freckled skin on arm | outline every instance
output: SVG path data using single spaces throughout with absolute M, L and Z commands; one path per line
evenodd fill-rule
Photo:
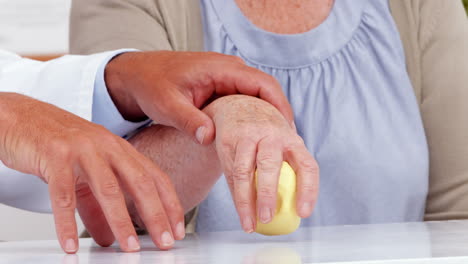
M 318 166 L 306 148 L 303 141 L 278 110 L 268 103 L 258 98 L 242 95 L 231 95 L 216 99 L 203 110 L 214 122 L 216 129 L 215 142 L 207 146 L 199 145 L 189 137 L 175 129 L 158 125 L 146 129 L 131 139 L 130 143 L 162 169 L 170 178 L 185 212 L 189 211 L 203 200 L 224 171 L 244 231 L 253 232 L 258 214 L 263 224 L 271 221 L 276 204 L 277 182 L 283 161 L 289 162 L 296 173 L 298 183 L 296 200 L 298 215 L 303 218 L 310 215 L 314 207 L 318 191 Z M 258 192 L 254 189 L 253 174 L 258 168 Z
M 130 139 L 130 143 L 139 151 L 156 163 L 171 179 L 175 187 L 177 194 L 186 213 L 195 207 L 205 198 L 212 187 L 222 174 L 221 166 L 213 144 L 206 146 L 195 143 L 192 138 L 173 128 L 159 125 L 154 125 L 142 131 Z

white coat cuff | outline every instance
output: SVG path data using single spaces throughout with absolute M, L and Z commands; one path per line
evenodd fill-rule
M 122 137 L 126 137 L 130 133 L 147 124 L 151 121 L 147 120 L 140 122 L 133 122 L 125 120 L 125 119 L 118 110 L 108 92 L 105 80 L 105 70 L 108 63 L 111 60 L 116 56 L 126 52 L 132 52 L 136 50 L 118 50 L 108 56 L 101 64 L 97 72 L 94 87 L 92 111 L 92 122 L 99 124 L 105 127 L 113 133 Z

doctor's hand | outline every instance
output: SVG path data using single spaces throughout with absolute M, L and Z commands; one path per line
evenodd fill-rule
M 173 127 L 190 135 L 202 144 L 209 144 L 214 140 L 215 130 L 212 120 L 200 110 L 212 97 L 233 94 L 241 94 L 257 96 L 271 103 L 282 113 L 290 125 L 293 121 L 293 116 L 291 108 L 278 83 L 273 77 L 254 68 L 246 66 L 242 59 L 232 56 L 210 52 L 185 52 L 159 51 L 155 52 L 131 52 L 122 54 L 110 61 L 105 70 L 105 79 L 108 90 L 115 104 L 126 120 L 135 121 L 149 117 L 159 124 Z
M 204 110 L 213 117 L 216 127 L 216 150 L 225 174 L 244 231 L 249 232 L 255 231 L 257 216 L 262 223 L 269 223 L 272 219 L 276 211 L 279 175 L 283 161 L 287 161 L 297 174 L 297 188 L 296 203 L 298 215 L 304 219 L 312 213 L 318 195 L 319 175 L 319 169 L 317 163 L 308 151 L 302 139 L 279 112 L 270 104 L 257 98 L 241 95 L 233 95 L 217 99 Z M 258 186 L 256 189 L 254 177 L 256 169 Z
M 123 192 L 129 193 L 136 205 L 137 209 L 155 244 L 162 249 L 171 248 L 174 242 L 173 238 L 182 239 L 184 235 L 184 218 L 182 209 L 169 178 L 149 160 L 133 148 L 129 143 L 101 127 L 54 106 L 22 95 L 11 93 L 0 93 L 0 159 L 7 167 L 29 174 L 37 175 L 49 185 L 50 197 L 56 225 L 56 229 L 60 244 L 66 253 L 75 253 L 78 249 L 77 229 L 75 219 L 75 208 L 78 208 L 88 230 L 98 243 L 106 246 L 114 243 L 114 237 L 119 241 L 122 251 L 136 251 L 140 249 L 139 242 L 126 207 Z

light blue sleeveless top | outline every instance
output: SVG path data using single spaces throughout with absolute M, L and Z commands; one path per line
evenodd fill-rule
M 293 108 L 298 132 L 303 138 L 308 149 L 317 160 L 321 172 L 319 197 L 315 211 L 311 217 L 302 221 L 302 226 L 419 221 L 423 220 L 428 183 L 428 152 L 426 139 L 416 99 L 406 70 L 403 48 L 386 0 L 336 0 L 329 17 L 317 28 L 301 34 L 285 35 L 268 32 L 255 26 L 246 18 L 233 0 L 201 0 L 204 20 L 205 50 L 240 56 L 250 65 L 275 77 L 281 84 L 284 92 Z M 222 176 L 201 206 L 196 231 L 213 231 L 242 229 L 225 178 Z

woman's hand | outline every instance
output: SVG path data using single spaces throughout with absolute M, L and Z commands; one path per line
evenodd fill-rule
M 204 110 L 213 118 L 216 128 L 216 147 L 219 158 L 225 172 L 243 228 L 247 233 L 255 230 L 257 214 L 262 223 L 267 223 L 271 221 L 275 213 L 279 175 L 283 160 L 288 161 L 297 174 L 297 211 L 299 216 L 303 218 L 308 217 L 312 212 L 318 193 L 319 171 L 317 163 L 307 150 L 303 141 L 276 108 L 264 101 L 253 97 L 241 95 L 235 95 L 219 98 Z M 255 193 L 254 172 L 257 168 L 258 173 L 257 178 L 259 184 Z
M 141 217 L 158 247 L 165 249 L 171 248 L 174 242 L 173 238 L 182 239 L 184 235 L 184 226 L 183 211 L 169 179 L 157 166 L 135 150 L 129 143 L 101 127 L 51 105 L 18 94 L 0 93 L 0 121 L 2 125 L 0 129 L 0 159 L 6 166 L 24 173 L 36 175 L 49 184 L 49 191 L 59 240 L 62 247 L 67 253 L 75 253 L 78 249 L 77 231 L 75 219 L 75 208 L 77 207 L 87 228 L 100 245 L 111 245 L 116 237 L 123 251 L 135 251 L 141 249 L 126 207 L 122 189 L 129 193 L 135 203 Z

